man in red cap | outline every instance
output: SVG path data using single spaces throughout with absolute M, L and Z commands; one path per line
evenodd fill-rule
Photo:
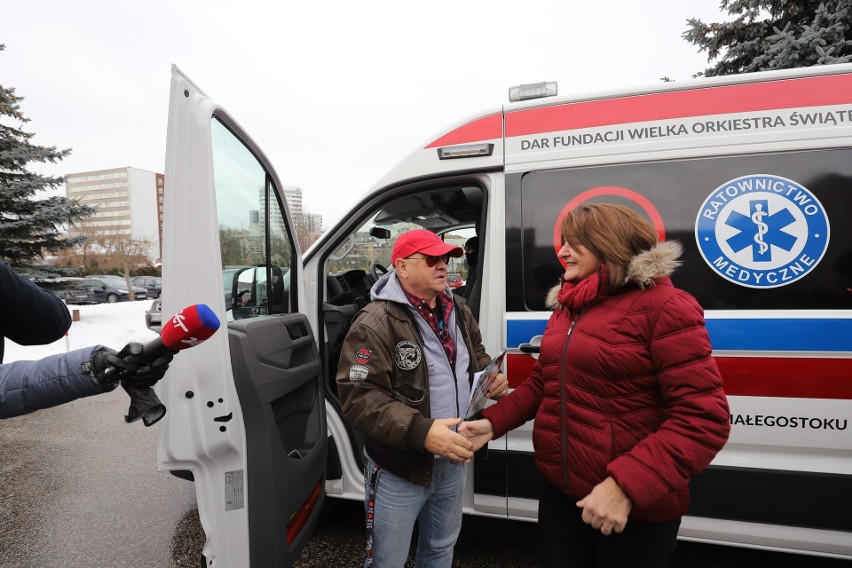
M 448 244 L 428 230 L 412 230 L 399 236 L 392 250 L 393 271 L 383 276 L 371 289 L 371 302 L 358 314 L 344 342 L 336 377 L 344 416 L 365 435 L 366 470 L 367 554 L 364 567 L 401 568 L 406 562 L 415 521 L 419 521 L 417 566 L 450 568 L 461 523 L 465 464 L 473 456 L 471 443 L 455 431 L 467 411 L 473 374 L 491 360 L 483 348 L 478 324 L 464 301 L 451 293 L 446 281 L 448 257 L 462 257 L 462 248 Z M 509 390 L 505 376 L 500 374 L 487 394 L 491 398 L 500 398 Z

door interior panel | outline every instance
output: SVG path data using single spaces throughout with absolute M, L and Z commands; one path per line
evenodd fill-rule
M 317 521 L 322 504 L 327 440 L 324 434 L 325 413 L 322 393 L 321 364 L 311 328 L 303 314 L 292 314 L 261 317 L 231 322 L 228 329 L 234 380 L 244 416 L 247 450 L 247 490 L 249 497 L 250 550 L 252 566 L 289 566 L 295 560 Z

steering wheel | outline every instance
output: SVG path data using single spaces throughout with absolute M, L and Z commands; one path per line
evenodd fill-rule
M 388 273 L 388 269 L 382 265 L 377 262 L 373 262 L 370 266 L 370 273 L 376 281 L 382 276 Z

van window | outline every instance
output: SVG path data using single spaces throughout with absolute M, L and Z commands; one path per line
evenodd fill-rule
M 268 172 L 250 150 L 214 116 L 212 127 L 214 174 L 216 186 L 219 232 L 226 303 L 234 319 L 277 313 L 286 313 L 297 309 L 295 294 L 296 286 L 289 286 L 296 263 L 294 243 L 282 202 Z
M 507 283 L 509 311 L 544 310 L 547 291 L 558 283 L 562 270 L 556 256 L 555 231 L 560 213 L 570 203 L 612 202 L 622 204 L 651 219 L 656 214 L 666 239 L 676 239 L 685 247 L 681 265 L 673 275 L 674 284 L 692 293 L 705 309 L 852 309 L 852 225 L 849 221 L 849 189 L 852 185 L 852 149 L 838 149 L 723 157 L 530 172 L 507 178 Z M 718 236 L 727 251 L 709 253 L 697 245 L 696 226 L 702 206 L 709 208 L 710 214 L 727 215 Z M 764 197 L 752 199 L 752 212 L 765 213 L 763 229 L 749 217 L 747 209 L 740 212 L 727 210 L 735 197 L 745 195 L 769 177 L 779 180 L 773 192 L 788 199 L 780 204 Z M 820 226 L 801 224 L 808 217 L 819 220 L 823 214 L 827 221 L 823 229 L 802 233 L 797 227 Z M 765 242 L 763 257 L 758 255 L 757 241 Z M 777 261 L 788 254 L 788 262 Z
M 383 268 L 391 268 L 391 258 L 393 245 L 397 237 L 410 230 L 425 229 L 435 232 L 448 242 L 463 247 L 466 240 L 475 233 L 474 227 L 479 223 L 484 199 L 484 191 L 477 186 L 444 188 L 427 191 L 420 190 L 415 194 L 401 195 L 383 204 L 341 242 L 328 259 L 325 273 L 334 273 L 346 270 L 359 269 L 369 272 L 377 264 Z M 468 274 L 462 258 L 450 258 L 447 272 Z

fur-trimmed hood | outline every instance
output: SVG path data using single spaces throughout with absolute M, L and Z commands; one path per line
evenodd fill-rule
M 642 251 L 631 259 L 623 285 L 633 283 L 642 288 L 653 285 L 653 279 L 671 276 L 676 269 L 681 263 L 679 259 L 683 252 L 682 245 L 676 241 L 663 241 L 646 251 Z M 549 309 L 555 309 L 558 305 L 557 297 L 561 287 L 561 283 L 552 288 L 547 295 L 546 304 Z
M 681 263 L 679 259 L 683 252 L 682 245 L 676 241 L 664 241 L 656 245 L 649 250 L 637 254 L 630 262 L 624 284 L 635 283 L 643 287 L 656 278 L 669 277 Z

